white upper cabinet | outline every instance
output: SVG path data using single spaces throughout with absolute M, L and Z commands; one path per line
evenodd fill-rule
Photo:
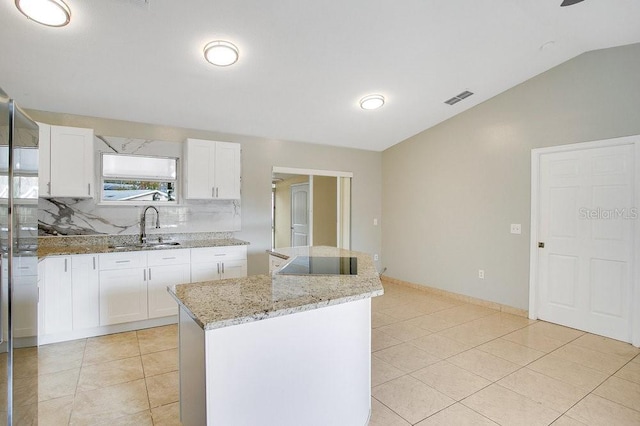
M 93 179 L 94 172 L 93 129 L 78 128 L 62 126 L 55 126 L 39 123 L 39 177 L 39 192 L 41 197 L 58 197 L 93 198 L 95 189 Z
M 186 140 L 184 152 L 185 199 L 240 199 L 241 171 L 241 144 L 193 139 Z

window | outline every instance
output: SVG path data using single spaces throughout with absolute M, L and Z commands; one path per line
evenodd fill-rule
M 177 158 L 167 157 L 158 157 L 124 154 L 110 154 L 102 153 L 101 180 L 102 188 L 101 201 L 111 203 L 165 204 L 169 203 L 177 204 Z

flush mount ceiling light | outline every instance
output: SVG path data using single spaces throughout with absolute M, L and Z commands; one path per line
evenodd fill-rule
M 15 4 L 19 11 L 28 18 L 43 25 L 54 27 L 61 27 L 66 25 L 70 22 L 71 14 L 69 7 L 61 0 L 15 0 Z
M 235 45 L 227 41 L 217 40 L 218 41 L 213 41 L 207 44 L 204 49 L 204 56 L 207 61 L 214 65 L 223 67 L 234 64 L 239 59 L 239 50 Z
M 374 95 L 370 95 L 363 97 L 360 101 L 360 105 L 362 109 L 368 110 L 372 110 L 377 109 L 383 106 L 385 102 L 385 98 L 381 95 L 377 94 L 372 94 Z

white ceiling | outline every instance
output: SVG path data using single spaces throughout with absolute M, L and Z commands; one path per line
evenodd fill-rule
M 640 42 L 640 0 L 588 0 L 573 6 L 560 8 L 561 0 L 320 0 L 150 0 L 150 7 L 140 6 L 137 0 L 66 0 L 72 11 L 72 24 L 63 28 L 47 28 L 24 18 L 9 0 L 0 4 L 0 86 L 24 107 L 28 108 L 264 137 L 381 151 L 585 51 Z M 241 57 L 236 65 L 222 69 L 206 63 L 201 52 L 206 42 L 224 38 L 239 46 Z M 388 101 L 380 111 L 361 111 L 357 100 L 370 93 L 382 93 Z M 442 103 L 465 89 L 476 94 L 452 107 Z M 547 41 L 556 41 L 550 49 L 539 48 Z

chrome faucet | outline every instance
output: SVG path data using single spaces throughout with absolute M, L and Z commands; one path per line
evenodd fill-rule
M 153 206 L 147 206 L 143 211 L 140 222 L 140 241 L 143 245 L 147 242 L 146 229 L 146 214 L 149 209 L 155 210 L 156 214 L 156 221 L 155 228 L 158 229 L 160 228 L 159 216 L 159 212 L 157 208 Z

